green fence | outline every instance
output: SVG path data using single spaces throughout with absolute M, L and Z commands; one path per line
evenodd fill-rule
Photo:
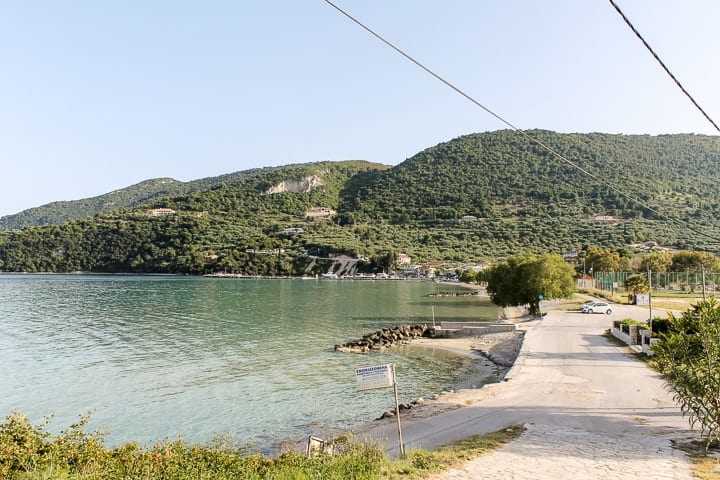
M 703 273 L 698 271 L 688 271 L 684 272 L 651 272 L 652 291 L 684 292 L 689 293 L 698 293 L 703 291 Z M 615 291 L 624 292 L 624 282 L 626 278 L 637 273 L 633 272 L 595 272 L 593 275 L 592 285 L 585 286 L 608 291 Z M 720 292 L 720 272 L 705 272 L 704 276 L 705 292 L 709 294 L 714 294 Z

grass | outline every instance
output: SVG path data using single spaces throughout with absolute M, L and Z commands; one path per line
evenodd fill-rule
M 417 450 L 408 451 L 404 459 L 389 461 L 383 471 L 383 478 L 395 480 L 404 479 L 422 479 L 432 475 L 460 465 L 479 456 L 493 452 L 504 445 L 520 436 L 525 430 L 524 426 L 514 425 L 497 431 L 482 435 L 475 436 L 450 444 L 432 452 Z
M 617 293 L 611 295 L 611 292 L 603 290 L 591 288 L 579 288 L 578 293 L 590 295 L 594 297 L 604 298 L 609 301 L 622 304 L 627 304 L 627 295 L 621 295 Z M 580 301 L 580 303 L 584 303 L 584 301 Z
M 702 300 L 702 293 L 676 292 L 652 291 L 652 303 L 653 309 L 658 309 L 680 311 L 686 310 L 696 303 Z M 627 291 L 622 294 L 616 293 L 612 296 L 610 291 L 589 288 L 579 289 L 579 292 L 597 297 L 604 298 L 615 303 L 628 304 Z
M 179 440 L 162 442 L 146 448 L 131 442 L 111 449 L 104 446 L 102 433 L 84 431 L 90 417 L 81 417 L 80 421 L 58 435 L 53 435 L 46 430 L 49 421 L 33 426 L 21 412 L 13 411 L 0 426 L 0 480 L 237 480 L 307 480 L 320 478 L 327 480 L 421 479 L 496 449 L 520 435 L 525 429 L 520 426 L 513 426 L 491 433 L 470 438 L 447 446 L 433 452 L 413 450 L 402 459 L 393 460 L 386 458 L 380 446 L 360 444 L 346 439 L 336 441 L 334 455 L 321 454 L 310 458 L 296 451 L 288 451 L 274 458 L 251 452 L 234 444 L 230 437 L 219 437 L 210 445 L 195 445 Z
M 708 449 L 704 441 L 697 440 L 683 443 L 675 443 L 674 447 L 686 452 L 694 464 L 693 473 L 698 479 L 705 480 L 720 480 L 720 458 L 717 457 L 720 455 L 720 445 L 712 445 Z

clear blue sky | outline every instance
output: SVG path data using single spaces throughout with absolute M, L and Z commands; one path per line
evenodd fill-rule
M 3 2 L 0 18 L 0 216 L 55 201 L 95 196 L 151 178 L 170 177 L 184 181 L 257 167 L 329 160 L 360 159 L 395 165 L 425 148 L 464 134 L 502 129 L 504 125 L 436 81 L 319 0 L 233 1 L 169 1 L 24 0 Z M 446 0 L 336 0 L 339 5 L 520 128 L 543 128 L 562 132 L 659 133 L 716 133 L 660 68 L 606 0 Z M 716 0 L 616 0 L 677 77 L 716 121 L 720 121 L 720 2 Z

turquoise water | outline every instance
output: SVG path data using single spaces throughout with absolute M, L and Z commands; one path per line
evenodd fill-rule
M 209 442 L 218 431 L 235 436 L 239 442 L 263 451 L 273 450 L 279 440 L 328 435 L 369 421 L 394 405 L 391 389 L 356 392 L 354 369 L 364 366 L 395 362 L 401 402 L 454 387 L 469 375 L 481 375 L 494 382 L 497 368 L 437 350 L 403 347 L 369 355 L 335 354 L 333 346 L 385 327 L 406 323 L 432 323 L 433 307 L 437 320 L 495 318 L 497 309 L 478 297 L 427 297 L 428 293 L 450 287 L 429 283 L 397 281 L 257 280 L 179 277 L 55 275 L 0 275 L 0 414 L 4 417 L 15 407 L 37 422 L 54 413 L 51 429 L 65 429 L 82 414 L 92 410 L 92 425 L 109 428 L 108 445 L 134 440 L 144 444 L 181 435 L 191 442 Z

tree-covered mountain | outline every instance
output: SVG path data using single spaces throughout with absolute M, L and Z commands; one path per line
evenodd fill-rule
M 53 225 L 0 232 L 0 270 L 14 271 L 205 272 L 222 271 L 251 274 L 297 274 L 323 271 L 317 259 L 341 254 L 362 259 L 365 269 L 384 268 L 400 252 L 410 254 L 415 261 L 443 260 L 452 263 L 491 260 L 522 252 L 559 252 L 592 244 L 626 252 L 631 244 L 652 240 L 669 247 L 720 252 L 720 194 L 715 187 L 720 179 L 720 137 L 693 135 L 634 136 L 601 134 L 562 134 L 538 130 L 527 132 L 564 157 L 564 161 L 515 131 L 498 131 L 468 135 L 431 147 L 394 167 L 358 161 L 325 162 L 259 169 L 182 184 L 182 192 L 158 194 L 106 213 Z M 165 215 L 152 216 L 154 208 L 165 208 Z
M 137 184 L 94 197 L 77 200 L 59 201 L 25 210 L 16 214 L 0 217 L 0 231 L 18 229 L 29 226 L 39 226 L 64 223 L 65 221 L 81 219 L 99 214 L 137 207 L 155 199 L 181 195 L 201 190 L 206 190 L 223 183 L 235 181 L 256 170 L 258 169 L 205 178 L 188 182 L 183 182 L 170 178 L 161 178 L 146 180 Z
M 720 138 L 694 135 L 637 136 L 598 134 L 561 134 L 538 130 L 526 132 L 566 158 L 567 163 L 517 132 L 508 130 L 497 132 L 467 135 L 425 150 L 392 169 L 379 174 L 374 181 L 346 200 L 345 210 L 359 220 L 382 219 L 391 223 L 421 222 L 442 219 L 454 220 L 466 215 L 504 217 L 510 210 L 535 216 L 541 214 L 576 216 L 618 215 L 628 219 L 654 215 L 647 207 L 665 214 L 713 219 L 720 206 L 716 187 L 720 174 Z M 639 199 L 641 203 L 626 198 L 620 192 Z M 600 179 L 602 183 L 585 174 L 583 170 Z

